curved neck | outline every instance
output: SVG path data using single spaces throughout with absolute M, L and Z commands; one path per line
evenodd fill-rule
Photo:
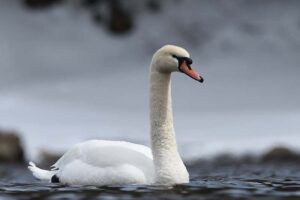
M 150 80 L 150 111 L 151 133 L 151 143 L 154 163 L 156 175 L 156 182 L 162 184 L 179 183 L 186 182 L 188 178 L 187 172 L 185 167 L 178 153 L 177 148 L 175 134 L 173 125 L 172 104 L 171 98 L 170 73 L 162 73 L 152 69 Z
M 162 150 L 166 150 L 170 152 L 177 152 L 177 148 L 173 123 L 172 103 L 171 98 L 170 73 L 163 73 L 152 71 L 150 79 L 150 111 L 151 133 L 151 138 L 152 150 L 154 154 Z M 167 147 L 161 144 L 167 144 Z

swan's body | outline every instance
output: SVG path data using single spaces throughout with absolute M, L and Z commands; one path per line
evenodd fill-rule
M 157 51 L 154 55 L 151 63 L 150 78 L 150 100 L 151 144 L 152 150 L 145 146 L 127 142 L 115 141 L 93 140 L 88 141 L 78 144 L 65 153 L 53 166 L 52 170 L 48 171 L 36 167 L 34 163 L 30 162 L 29 168 L 37 179 L 74 185 L 98 185 L 96 186 L 109 185 L 140 184 L 167 184 L 169 185 L 189 182 L 189 175 L 182 161 L 177 149 L 173 123 L 170 80 L 171 72 L 176 71 L 180 71 L 202 82 L 202 78 L 190 66 L 191 60 L 187 51 L 179 47 L 167 45 Z
M 90 185 L 108 185 L 129 184 L 135 184 L 154 183 L 154 170 L 151 149 L 145 146 L 126 142 L 118 141 L 90 140 L 76 145 L 64 154 L 53 166 L 53 171 L 47 171 L 49 176 L 42 175 L 45 177 L 36 177 L 40 179 L 51 180 L 54 174 L 58 177 L 60 182 L 69 184 Z M 31 169 L 37 168 L 34 165 Z

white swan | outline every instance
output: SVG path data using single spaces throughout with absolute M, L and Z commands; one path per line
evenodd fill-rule
M 98 186 L 109 185 L 140 184 L 162 184 L 171 185 L 189 182 L 189 175 L 185 166 L 178 152 L 176 142 L 173 124 L 171 93 L 170 80 L 171 72 L 181 71 L 196 80 L 203 82 L 203 78 L 190 66 L 192 62 L 187 51 L 183 48 L 171 45 L 166 45 L 159 49 L 153 56 L 151 64 L 150 77 L 150 100 L 151 144 L 152 150 L 145 146 L 121 141 L 115 141 L 93 140 L 80 143 L 75 146 L 65 153 L 52 167 L 50 171 L 44 170 L 36 167 L 34 163 L 30 162 L 28 167 L 36 178 L 53 182 L 58 182 L 71 185 L 94 185 Z

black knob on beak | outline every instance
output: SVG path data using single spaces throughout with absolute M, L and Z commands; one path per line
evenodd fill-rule
M 187 64 L 187 65 L 191 65 L 193 62 L 191 58 L 186 57 L 184 58 Z

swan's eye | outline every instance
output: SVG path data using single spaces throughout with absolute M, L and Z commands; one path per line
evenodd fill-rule
M 183 62 L 183 58 L 175 55 L 172 55 L 172 57 L 176 58 L 178 61 L 178 67 L 180 67 L 180 66 Z

